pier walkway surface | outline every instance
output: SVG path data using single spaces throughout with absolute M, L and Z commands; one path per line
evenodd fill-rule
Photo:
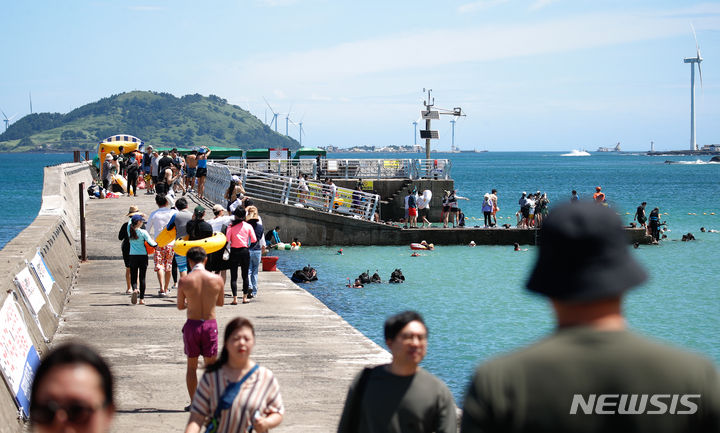
M 88 201 L 86 210 L 88 261 L 81 264 L 77 285 L 73 289 L 52 345 L 67 341 L 81 341 L 97 349 L 110 363 L 116 379 L 117 414 L 112 432 L 160 432 L 183 431 L 189 416 L 182 408 L 190 402 L 185 383 L 186 359 L 184 354 L 181 329 L 185 321 L 185 311 L 177 310 L 174 289 L 168 298 L 157 297 L 158 282 L 150 259 L 147 278 L 146 305 L 131 305 L 125 290 L 124 268 L 117 234 L 130 205 L 136 205 L 147 215 L 156 208 L 153 195 L 141 195 L 137 197 Z M 229 280 L 226 286 L 226 305 L 216 310 L 221 337 L 228 321 L 237 316 L 247 317 L 254 323 L 257 336 L 252 358 L 274 372 L 280 384 L 286 410 L 283 423 L 274 432 L 328 432 L 336 430 L 348 386 L 352 378 L 363 366 L 387 362 L 390 357 L 387 352 L 360 333 L 310 294 L 294 284 L 280 272 L 260 272 L 258 298 L 245 305 L 229 305 Z M 196 205 L 190 199 L 190 210 Z

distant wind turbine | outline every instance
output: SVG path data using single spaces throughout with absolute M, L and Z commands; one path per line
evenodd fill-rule
M 285 119 L 286 121 L 286 136 L 290 137 L 289 136 L 289 123 L 293 122 L 291 121 L 290 120 L 290 115 L 292 107 L 292 105 L 291 104 L 287 114 L 286 115 Z
M 7 116 L 0 108 L 0 111 L 4 117 L 5 129 L 6 132 L 9 126 L 9 122 L 13 120 L 17 115 L 17 114 L 14 115 L 9 118 Z
M 275 132 L 277 132 L 278 124 L 277 126 L 277 121 L 279 113 L 275 112 L 274 109 L 273 109 L 265 98 L 263 98 L 270 110 L 273 114 L 272 120 L 270 121 L 269 125 L 272 125 L 274 122 L 275 128 Z
M 702 77 L 701 66 L 702 58 L 700 54 L 699 46 L 694 28 L 691 23 L 692 30 L 696 45 L 696 57 L 684 58 L 684 63 L 690 63 L 691 69 L 691 123 L 690 146 L 690 151 L 697 151 L 698 147 L 696 141 L 695 110 L 695 64 L 697 64 L 701 89 L 702 87 Z

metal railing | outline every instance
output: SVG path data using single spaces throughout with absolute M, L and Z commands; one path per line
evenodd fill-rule
M 421 159 L 321 159 L 319 168 L 316 160 L 307 159 L 285 160 L 257 160 L 235 159 L 233 160 L 217 160 L 216 162 L 227 165 L 237 171 L 245 169 L 295 178 L 300 174 L 305 174 L 315 179 L 331 178 L 336 179 L 450 179 L 451 162 L 447 159 L 435 159 L 431 160 Z
M 231 176 L 236 174 L 240 177 L 247 196 L 292 206 L 305 207 L 332 213 L 340 214 L 366 220 L 373 220 L 380 199 L 378 195 L 360 191 L 337 187 L 333 196 L 331 186 L 310 180 L 306 182 L 307 190 L 301 190 L 298 178 L 249 169 L 237 169 L 229 165 L 210 162 L 208 166 L 208 172 L 205 189 L 205 196 L 211 201 L 225 205 L 228 201 L 223 197 L 230 184 Z

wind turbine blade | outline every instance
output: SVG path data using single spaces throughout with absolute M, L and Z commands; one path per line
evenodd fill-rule
M 695 30 L 693 25 L 692 23 L 690 24 L 696 45 L 696 49 L 698 58 L 700 57 L 699 52 L 699 45 L 697 39 Z
M 8 120 L 7 116 L 0 108 L 0 111 L 5 119 Z
M 273 114 L 278 114 L 276 113 L 275 113 L 273 109 L 270 105 L 268 101 L 263 97 L 264 102 L 265 101 L 267 105 L 270 109 Z
M 702 73 L 701 66 L 701 62 L 697 62 L 698 69 L 699 75 L 699 79 L 701 88 L 701 90 L 703 86 Z

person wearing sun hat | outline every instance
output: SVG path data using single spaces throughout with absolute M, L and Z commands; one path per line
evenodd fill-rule
M 146 285 L 145 278 L 148 261 L 148 254 L 146 248 L 146 243 L 154 248 L 157 244 L 142 226 L 146 222 L 144 216 L 139 213 L 134 213 L 131 217 L 127 228 L 127 232 L 130 246 L 129 255 L 129 266 L 130 264 L 132 294 L 131 303 L 134 304 L 138 302 L 144 305 L 144 297 Z
M 557 328 L 553 334 L 528 347 L 482 364 L 476 370 L 465 397 L 461 429 L 464 433 L 485 431 L 582 432 L 624 431 L 643 432 L 672 432 L 720 431 L 720 377 L 715 365 L 703 357 L 661 344 L 629 331 L 621 309 L 623 294 L 646 281 L 647 274 L 631 254 L 628 239 L 617 214 L 608 208 L 588 201 L 562 204 L 552 210 L 540 230 L 538 259 L 527 283 L 527 290 L 548 298 L 554 311 Z
M 109 152 L 105 157 L 105 161 L 103 162 L 102 169 L 102 181 L 103 189 L 107 190 L 111 182 L 114 166 L 113 161 L 113 157 Z
M 128 220 L 122 225 L 118 234 L 118 240 L 122 241 L 121 248 L 122 256 L 126 271 L 125 273 L 126 281 L 126 294 L 131 294 L 131 284 L 130 261 L 129 252 L 130 254 L 130 247 L 128 233 L 128 225 L 132 216 L 139 213 L 139 207 L 132 205 L 134 206 L 130 206 L 127 214 Z

